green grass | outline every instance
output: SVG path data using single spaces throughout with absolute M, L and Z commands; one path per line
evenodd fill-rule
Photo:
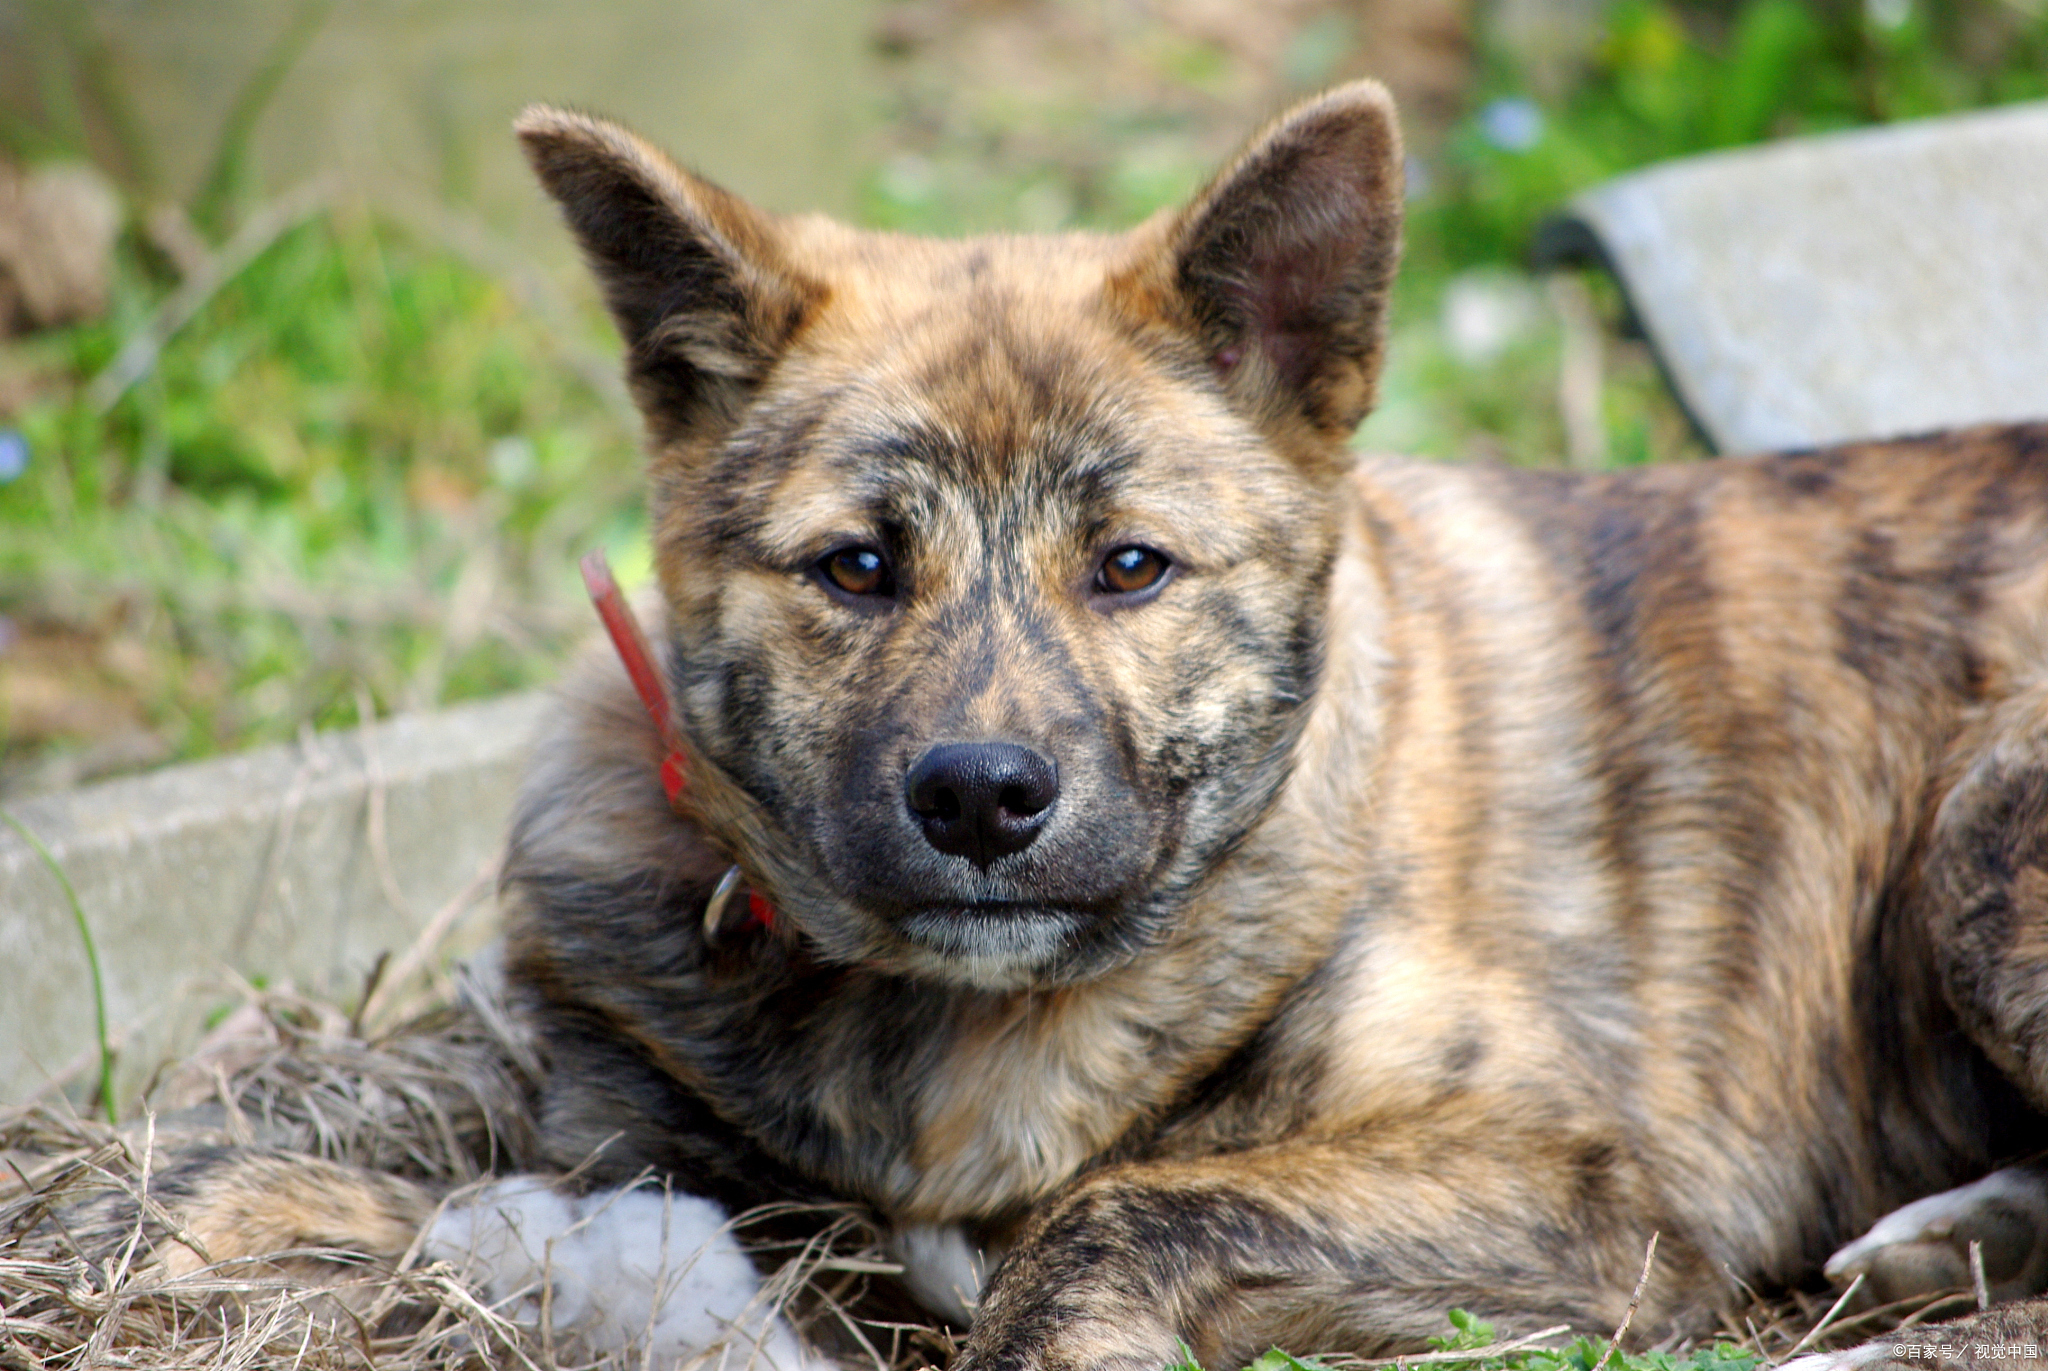
M 1449 1333 L 1428 1339 L 1433 1352 L 1401 1360 L 1437 1371 L 1756 1371 L 1764 1359 L 1754 1353 L 1728 1343 L 1715 1343 L 1680 1354 L 1661 1352 L 1629 1353 L 1613 1347 L 1607 1339 L 1579 1337 L 1558 1348 L 1536 1347 L 1495 1351 L 1494 1326 L 1458 1308 L 1448 1312 Z M 1243 1371 L 1333 1371 L 1326 1363 L 1273 1348 L 1253 1361 Z M 1165 1371 L 1205 1371 L 1184 1347 L 1182 1360 Z
M 1890 28 L 1870 13 L 1877 5 L 1746 0 L 1738 4 L 1683 6 L 1652 0 L 1616 0 L 1589 64 L 1567 90 L 1550 99 L 1535 98 L 1514 53 L 1484 46 L 1476 117 L 1457 128 L 1434 169 L 1433 185 L 1414 207 L 1410 263 L 1426 271 L 1516 260 L 1538 220 L 1576 192 L 1618 173 L 1659 160 L 1761 141 L 2048 96 L 2048 9 L 1993 0 L 1936 5 L 1917 0 L 1901 4 L 1902 21 Z M 1528 147 L 1505 147 L 1486 136 L 1484 110 L 1501 99 L 1531 99 L 1543 116 L 1541 135 Z
M 587 546 L 604 545 L 629 564 L 640 528 L 635 425 L 619 401 L 579 378 L 579 366 L 611 348 L 601 319 L 577 319 L 578 336 L 564 340 L 492 278 L 373 219 L 322 216 L 282 236 L 168 342 L 154 370 L 102 415 L 87 387 L 164 293 L 136 258 L 124 259 L 114 311 L 104 322 L 39 339 L 14 365 L 32 368 L 42 394 L 13 419 L 32 452 L 26 473 L 0 490 L 0 611 L 28 621 L 51 615 L 131 646 L 120 681 L 177 757 L 293 735 L 300 727 L 352 723 L 363 708 L 380 712 L 490 694 L 549 677 L 564 643 L 587 627 L 572 563 Z
M 113 1084 L 113 1053 L 108 1023 L 104 981 L 96 942 L 82 905 L 65 870 L 35 833 L 5 808 L 0 808 L 0 822 L 14 830 L 33 850 L 60 887 L 74 921 L 88 969 L 93 1000 L 99 1072 L 98 1077 L 99 1100 L 103 1113 L 110 1124 L 119 1123 Z

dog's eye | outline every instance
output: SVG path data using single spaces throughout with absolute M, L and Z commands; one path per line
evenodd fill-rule
M 893 577 L 883 555 L 871 547 L 854 546 L 834 550 L 819 561 L 818 570 L 833 586 L 849 595 L 864 597 L 884 597 L 894 593 Z
M 1101 593 L 1121 595 L 1133 594 L 1157 585 L 1166 572 L 1170 564 L 1164 555 L 1146 547 L 1131 545 L 1113 549 L 1105 559 L 1096 579 L 1096 587 Z

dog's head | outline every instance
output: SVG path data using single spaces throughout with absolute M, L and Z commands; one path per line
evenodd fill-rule
M 1245 836 L 1278 791 L 1316 679 L 1347 437 L 1371 403 L 1399 237 L 1401 157 L 1390 101 L 1364 82 L 1308 102 L 1274 123 L 1191 204 L 1121 235 L 1002 236 L 951 242 L 858 232 L 817 217 L 775 218 L 688 173 L 615 124 L 549 109 L 530 110 L 517 126 L 533 164 L 583 246 L 626 343 L 628 376 L 650 432 L 653 537 L 661 586 L 672 612 L 674 684 L 698 766 L 699 803 L 826 957 L 991 986 L 1047 985 L 1100 972 L 1156 941 L 1204 875 Z

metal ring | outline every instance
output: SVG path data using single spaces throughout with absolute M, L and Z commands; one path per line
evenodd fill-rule
M 703 936 L 706 944 L 714 947 L 718 944 L 724 914 L 734 895 L 739 889 L 743 879 L 740 867 L 734 864 L 724 872 L 707 902 L 703 917 Z

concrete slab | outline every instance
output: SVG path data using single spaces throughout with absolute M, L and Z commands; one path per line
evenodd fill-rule
M 517 779 L 546 696 L 527 694 L 379 724 L 22 802 L 11 812 L 48 847 L 77 890 L 100 953 L 112 1023 L 123 1041 L 118 1089 L 132 1093 L 153 1064 L 188 1040 L 200 1022 L 193 988 L 221 978 L 222 967 L 344 997 L 360 990 L 380 951 L 402 954 L 437 910 L 496 866 Z M 56 881 L 30 847 L 8 828 L 0 830 L 0 1102 L 19 1101 L 92 1054 L 95 1040 L 89 975 L 74 922 Z
M 2048 418 L 2048 101 L 1695 157 L 1624 176 L 1584 194 L 1539 233 L 1534 253 L 1541 264 L 1594 259 L 1613 269 L 1679 395 L 1711 443 L 1723 452 L 1802 446 L 1980 422 Z

